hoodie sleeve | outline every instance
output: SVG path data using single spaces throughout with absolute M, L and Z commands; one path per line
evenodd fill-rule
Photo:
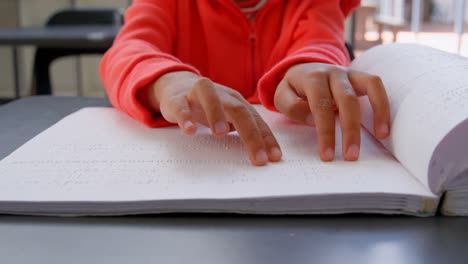
M 258 88 L 259 98 L 262 104 L 267 108 L 271 110 L 277 111 L 274 105 L 274 96 L 277 86 L 288 69 L 295 64 L 312 62 L 325 63 L 339 65 L 348 65 L 350 61 L 348 53 L 344 45 L 344 24 L 346 16 L 350 13 L 352 9 L 359 5 L 360 0 L 344 0 L 304 1 L 296 0 L 296 7 L 292 10 L 292 5 L 287 7 L 285 13 L 285 20 L 281 36 L 273 53 L 269 70 L 265 73 L 259 81 Z
M 139 91 L 145 88 L 165 73 L 173 71 L 189 71 L 200 74 L 195 68 L 182 62 L 172 55 L 176 29 L 175 21 L 176 7 L 176 1 L 156 0 L 135 0 L 125 15 L 125 24 L 119 33 L 113 45 L 105 54 L 100 65 L 100 74 L 110 100 L 114 107 L 124 112 L 148 126 L 153 127 L 167 126 L 171 124 L 163 119 L 160 115 L 154 115 L 142 105 L 138 98 Z

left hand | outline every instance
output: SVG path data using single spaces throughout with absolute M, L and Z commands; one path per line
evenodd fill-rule
M 291 119 L 298 122 L 316 127 L 318 137 L 320 158 L 324 161 L 333 161 L 335 152 L 335 113 L 334 104 L 339 110 L 339 116 L 342 132 L 342 151 L 345 159 L 351 161 L 358 160 L 360 149 L 360 108 L 358 100 L 358 96 L 368 95 L 374 114 L 374 129 L 376 137 L 384 140 L 390 133 L 390 110 L 388 98 L 382 82 L 379 77 L 340 66 L 320 63 L 303 63 L 292 66 L 286 73 L 284 78 L 279 84 L 276 91 L 274 101 L 277 109 Z

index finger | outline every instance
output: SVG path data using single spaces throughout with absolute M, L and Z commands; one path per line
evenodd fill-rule
M 268 155 L 266 151 L 265 146 L 262 135 L 257 125 L 255 118 L 250 111 L 250 110 L 244 103 L 237 100 L 233 98 L 225 98 L 224 105 L 225 113 L 228 120 L 234 126 L 240 137 L 243 143 L 246 147 L 249 154 L 249 158 L 254 165 L 260 166 L 265 165 L 268 161 Z

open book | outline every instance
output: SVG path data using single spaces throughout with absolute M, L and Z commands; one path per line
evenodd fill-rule
M 109 215 L 176 212 L 224 212 L 278 214 L 324 214 L 357 213 L 406 214 L 422 216 L 434 215 L 440 207 L 442 213 L 452 215 L 468 215 L 468 60 L 460 57 L 418 45 L 408 44 L 395 44 L 373 48 L 353 61 L 352 68 L 381 76 L 390 96 L 392 111 L 392 132 L 390 138 L 382 142 L 375 139 L 372 133 L 372 112 L 366 97 L 362 99 L 362 145 L 360 159 L 356 162 L 346 162 L 338 151 L 334 162 L 321 162 L 318 156 L 315 129 L 290 122 L 281 114 L 267 111 L 257 105 L 259 112 L 271 127 L 278 139 L 284 154 L 281 162 L 259 167 L 250 164 L 244 148 L 235 132 L 222 139 L 215 139 L 206 128 L 193 137 L 183 135 L 178 128 L 149 129 L 112 108 L 86 108 L 70 115 L 31 140 L 0 162 L 0 213 L 60 215 Z M 340 132 L 337 128 L 337 149 L 341 151 Z

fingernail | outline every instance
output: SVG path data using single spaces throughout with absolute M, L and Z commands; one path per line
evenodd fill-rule
M 226 123 L 227 122 L 217 122 L 215 125 L 214 130 L 215 128 L 215 133 L 218 134 L 222 134 L 227 133 L 229 128 L 228 127 Z
M 334 155 L 335 153 L 333 149 L 331 148 L 327 148 L 324 154 L 325 154 L 326 161 L 327 160 L 332 160 L 334 159 Z
M 183 127 L 185 130 L 189 130 L 194 128 L 195 126 L 193 122 L 189 120 L 188 120 L 183 123 Z
M 273 158 L 277 159 L 281 157 L 282 156 L 282 152 L 281 151 L 278 147 L 275 147 L 270 150 L 270 154 Z
M 310 126 L 314 126 L 315 125 L 314 118 L 313 114 L 311 113 L 307 116 L 306 120 L 306 124 Z
M 388 135 L 389 131 L 389 126 L 387 124 L 383 124 L 381 125 L 380 125 L 379 129 L 379 133 L 382 135 Z
M 347 151 L 347 155 L 349 159 L 357 159 L 359 155 L 359 148 L 356 144 L 352 144 L 351 147 L 350 145 Z
M 268 161 L 268 157 L 266 152 L 263 150 L 259 150 L 261 151 L 257 152 L 256 157 L 256 161 L 258 162 L 262 162 L 260 163 L 266 162 Z

